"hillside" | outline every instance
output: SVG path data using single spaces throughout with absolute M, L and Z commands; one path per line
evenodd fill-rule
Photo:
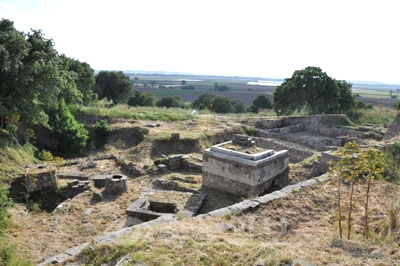
M 201 189 L 201 173 L 183 170 L 153 171 L 153 162 L 168 155 L 185 154 L 195 161 L 200 160 L 202 151 L 212 145 L 232 139 L 233 134 L 254 133 L 256 121 L 261 118 L 252 117 L 200 115 L 190 120 L 161 122 L 156 127 L 154 121 L 125 119 L 108 119 L 112 132 L 103 148 L 88 151 L 85 157 L 73 159 L 76 163 L 60 167 L 60 172 L 100 175 L 109 174 L 122 174 L 128 176 L 128 192 L 114 198 L 96 199 L 103 191 L 93 186 L 89 190 L 63 202 L 52 194 L 31 196 L 37 207 L 49 206 L 55 210 L 44 211 L 21 202 L 10 209 L 13 225 L 8 232 L 11 242 L 16 244 L 20 253 L 34 263 L 39 263 L 52 256 L 85 243 L 90 245 L 77 256 L 70 256 L 66 261 L 58 260 L 59 265 L 115 265 L 120 261 L 120 265 L 210 265 L 345 265 L 393 265 L 399 260 L 398 243 L 396 217 L 399 206 L 399 187 L 391 183 L 375 182 L 371 194 L 370 213 L 372 234 L 368 239 L 363 239 L 363 197 L 366 187 L 360 184 L 356 189 L 353 235 L 351 241 L 338 239 L 336 198 L 337 190 L 335 183 L 327 180 L 310 187 L 297 189 L 287 197 L 275 200 L 251 210 L 219 216 L 206 215 L 210 211 L 226 207 L 243 200 L 220 192 L 205 191 L 209 195 L 198 217 L 179 219 L 160 225 L 136 228 L 121 237 L 103 245 L 94 241 L 102 236 L 134 225 L 139 222 L 127 216 L 125 212 L 128 206 L 137 199 L 142 191 L 152 188 L 154 180 L 191 180 L 190 188 Z M 290 164 L 289 178 L 293 184 L 312 178 L 311 174 L 318 156 L 318 152 L 313 156 L 303 161 Z M 139 176 L 128 171 L 123 167 L 132 161 L 137 169 L 150 169 Z M 300 150 L 313 148 L 277 139 L 284 145 L 291 145 Z M 81 116 L 81 120 L 89 129 L 96 120 Z M 59 178 L 59 188 L 67 187 L 71 179 Z M 137 128 L 147 129 L 147 133 L 137 140 Z M 179 141 L 172 141 L 170 136 L 179 132 Z M 94 167 L 87 167 L 90 163 L 94 163 Z

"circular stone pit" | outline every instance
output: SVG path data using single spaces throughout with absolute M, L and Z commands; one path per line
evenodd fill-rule
M 112 174 L 114 175 L 107 176 L 105 180 L 105 186 L 104 193 L 111 196 L 118 196 L 126 192 L 127 192 L 127 178 L 125 175 L 119 174 Z

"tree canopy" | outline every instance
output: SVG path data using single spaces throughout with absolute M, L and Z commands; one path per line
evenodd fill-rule
M 41 31 L 33 30 L 26 34 L 15 29 L 12 21 L 3 18 L 0 22 L 0 129 L 15 129 L 17 122 L 22 120 L 30 124 L 40 124 L 47 125 L 50 112 L 54 110 L 59 99 L 65 98 L 67 103 L 83 103 L 96 97 L 93 91 L 94 76 L 93 71 L 88 64 L 77 61 L 58 54 L 51 39 L 46 39 Z
M 157 107 L 176 108 L 184 108 L 185 106 L 185 105 L 180 96 L 166 96 L 157 101 L 156 105 Z
M 259 95 L 254 99 L 251 107 L 250 108 L 251 112 L 258 113 L 259 110 L 262 109 L 271 109 L 273 106 L 270 100 L 267 96 L 263 95 Z
M 95 89 L 100 99 L 105 98 L 112 100 L 114 104 L 127 103 L 129 98 L 133 95 L 134 92 L 133 87 L 133 83 L 129 76 L 125 75 L 122 71 L 100 71 L 96 76 Z
M 309 66 L 304 69 L 295 71 L 291 78 L 287 78 L 276 90 L 274 93 L 274 110 L 279 115 L 287 115 L 296 112 L 304 111 L 309 114 L 337 113 L 344 112 L 350 109 L 354 106 L 354 99 L 351 93 L 351 84 L 344 81 L 339 81 L 330 77 L 318 67 Z
M 128 105 L 131 106 L 155 106 L 157 102 L 157 97 L 151 92 L 140 92 L 136 90 L 135 90 L 133 94 L 128 100 Z
M 53 131 L 56 135 L 58 139 L 58 150 L 65 154 L 70 154 L 76 152 L 81 152 L 86 146 L 89 135 L 88 131 L 84 127 L 84 125 L 77 122 L 74 117 L 71 113 L 63 98 L 57 102 L 58 103 L 55 109 L 51 120 L 51 124 Z
M 222 96 L 218 96 L 208 93 L 198 96 L 200 97 L 192 102 L 192 108 L 201 110 L 203 109 L 207 109 L 214 112 L 219 113 L 243 113 L 247 111 L 247 106 L 241 101 L 236 99 L 232 100 Z

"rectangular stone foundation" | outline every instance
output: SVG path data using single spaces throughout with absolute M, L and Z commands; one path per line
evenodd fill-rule
M 286 170 L 288 165 L 289 159 L 288 152 L 285 150 L 277 152 L 270 150 L 254 155 L 228 150 L 221 147 L 223 143 L 206 150 L 203 154 L 203 186 L 217 189 L 241 196 L 252 197 L 262 194 L 272 183 L 274 179 Z

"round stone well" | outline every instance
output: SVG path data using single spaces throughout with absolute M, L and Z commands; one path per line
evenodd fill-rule
M 105 182 L 105 187 L 104 192 L 108 195 L 114 196 L 118 196 L 126 192 L 127 192 L 127 178 L 125 175 L 119 174 L 114 174 L 106 177 Z

